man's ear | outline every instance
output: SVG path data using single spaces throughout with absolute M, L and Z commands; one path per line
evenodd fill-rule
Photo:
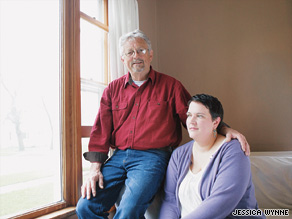
M 152 61 L 153 57 L 153 51 L 152 49 L 149 53 L 150 59 L 150 63 Z

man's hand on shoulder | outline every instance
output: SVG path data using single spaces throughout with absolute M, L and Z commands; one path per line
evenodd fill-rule
M 248 157 L 250 154 L 250 147 L 244 135 L 243 135 L 237 131 L 233 129 L 229 128 L 225 126 L 224 128 L 223 126 L 221 130 L 224 135 L 225 133 L 226 138 L 226 142 L 228 142 L 232 140 L 233 139 L 238 139 L 239 143 L 240 142 L 242 149 Z

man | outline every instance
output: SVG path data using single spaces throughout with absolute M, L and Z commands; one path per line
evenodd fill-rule
M 110 83 L 103 93 L 98 114 L 91 132 L 89 144 L 89 152 L 85 153 L 84 157 L 91 162 L 90 177 L 84 183 L 81 189 L 82 197 L 77 204 L 77 213 L 79 218 L 107 218 L 107 212 L 116 201 L 121 189 L 125 185 L 125 190 L 114 218 L 127 218 L 131 219 L 142 218 L 146 210 L 162 183 L 172 149 L 178 146 L 182 138 L 180 122 L 185 126 L 187 108 L 187 104 L 191 96 L 179 81 L 167 75 L 154 71 L 150 65 L 153 57 L 153 52 L 150 41 L 143 32 L 137 30 L 120 37 L 120 46 L 121 60 L 128 69 L 129 73 Z M 227 141 L 234 137 L 238 138 L 247 154 L 249 153 L 249 147 L 244 137 L 236 131 L 225 127 L 220 131 L 227 136 Z M 106 161 L 108 152 L 110 147 L 116 149 L 111 158 Z

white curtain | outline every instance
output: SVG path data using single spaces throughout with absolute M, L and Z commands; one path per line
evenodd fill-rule
M 139 24 L 138 5 L 137 0 L 109 0 L 109 45 L 110 53 L 109 51 L 110 61 L 110 70 L 111 80 L 117 79 L 127 73 L 120 58 L 119 47 L 118 43 L 120 36 L 134 30 L 139 28 Z

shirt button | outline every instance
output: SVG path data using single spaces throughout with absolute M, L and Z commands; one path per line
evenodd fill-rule
M 130 131 L 130 134 L 134 133 L 132 132 L 134 131 Z
M 118 105 L 116 105 L 116 108 L 118 108 Z
M 135 119 L 135 116 L 133 116 L 133 119 Z
M 160 105 L 160 103 L 157 103 L 157 105 Z

